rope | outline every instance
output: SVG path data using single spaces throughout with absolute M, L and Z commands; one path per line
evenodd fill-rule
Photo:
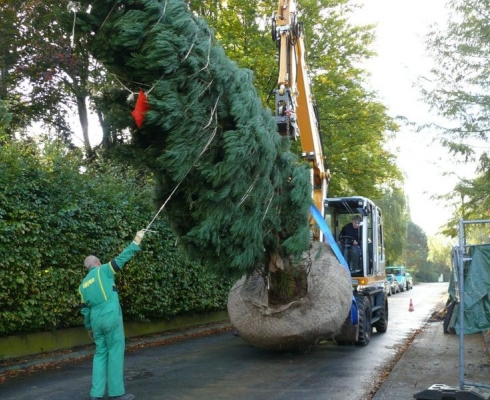
M 78 2 L 69 1 L 67 8 L 69 12 L 73 12 L 74 14 L 72 30 L 72 34 L 70 38 L 71 42 L 71 46 L 73 49 L 74 45 L 75 32 L 76 20 L 76 14 L 77 12 L 80 8 L 80 3 Z
M 168 2 L 169 1 L 165 1 L 165 5 L 163 7 L 162 13 L 158 20 L 154 25 L 152 29 L 151 29 L 149 33 L 151 33 L 160 22 L 163 17 L 165 14 L 166 9 Z
M 152 219 L 144 231 L 149 231 L 149 229 L 175 193 L 192 169 L 197 164 L 197 160 L 202 156 L 209 146 L 217 133 L 217 127 L 216 127 L 202 150 L 194 162 L 186 172 L 182 179 L 178 183 L 164 202 Z M 160 22 L 165 14 L 168 3 L 168 0 L 166 0 L 163 6 L 161 15 L 149 33 L 153 32 L 153 31 Z M 220 97 L 218 97 L 212 111 L 210 119 L 207 125 L 202 129 L 205 129 L 211 125 L 214 116 L 216 120 L 216 110 Z M 211 50 L 211 36 L 209 36 L 209 41 L 210 45 L 208 49 L 208 55 L 206 64 L 196 73 L 198 73 L 208 68 L 210 60 L 209 61 Z M 95 34 L 97 34 L 103 27 L 110 16 L 112 14 L 117 3 L 116 2 Z M 132 94 L 134 96 L 134 92 L 122 83 L 120 79 L 114 74 L 112 74 L 122 87 Z M 148 95 L 165 75 L 164 73 L 152 86 L 144 95 Z M 193 42 L 184 58 L 184 60 L 188 58 L 195 44 Z M 251 188 L 250 188 L 245 195 L 241 202 L 246 198 Z M 68 8 L 74 7 L 70 1 Z M 211 81 L 204 91 L 211 85 L 212 81 Z M 72 28 L 74 33 L 75 24 Z
M 274 197 L 274 192 L 271 197 L 269 199 L 267 203 L 267 206 L 263 216 L 262 221 L 265 219 L 271 204 Z
M 204 70 L 208 68 L 210 60 L 210 56 L 211 50 L 212 38 L 209 34 L 209 45 L 208 52 L 207 61 L 203 68 L 202 68 L 193 75 L 195 75 Z M 149 32 L 150 34 L 154 30 L 161 20 L 165 14 L 168 3 L 168 0 L 166 0 L 163 6 L 161 15 L 152 28 Z M 135 92 L 134 92 L 122 83 L 120 79 L 114 74 L 110 74 L 113 75 L 122 87 L 130 93 L 130 99 L 127 100 L 132 100 L 131 96 L 134 96 Z M 95 34 L 97 34 L 102 28 L 113 12 L 115 7 L 117 3 L 114 3 L 112 8 Z M 144 93 L 147 97 L 151 92 L 162 79 L 166 75 L 163 73 L 161 77 Z M 189 56 L 191 52 L 195 45 L 194 41 L 190 47 L 187 53 L 182 61 L 186 60 Z M 80 3 L 70 2 L 68 7 L 69 9 L 75 7 L 80 8 Z M 140 85 L 147 86 L 133 81 L 131 83 Z M 75 21 L 74 20 L 73 32 L 74 36 Z M 72 42 L 72 48 L 73 46 L 73 40 Z
M 209 63 L 209 59 L 211 50 L 211 45 L 208 50 L 208 55 L 206 65 L 198 71 L 191 76 L 193 76 L 197 75 L 200 72 L 208 68 Z M 148 95 L 163 78 L 166 74 L 165 71 L 162 75 L 153 85 L 147 92 L 146 95 Z M 195 44 L 193 43 L 192 43 L 187 53 L 183 59 L 182 61 L 185 61 L 189 56 Z M 211 36 L 210 39 L 210 45 L 211 43 Z
M 148 231 L 151 226 L 165 207 L 179 187 L 184 180 L 197 163 L 199 159 L 204 153 L 212 142 L 217 132 L 217 127 L 215 127 L 212 134 L 208 139 L 204 147 L 198 156 L 195 161 L 186 172 L 185 174 L 172 191 L 160 208 L 148 225 L 145 230 Z M 219 97 L 218 97 L 212 111 L 211 115 L 210 120 L 205 128 L 209 126 L 213 118 L 216 118 L 216 110 L 219 101 Z
M 117 2 L 116 1 L 113 5 L 113 6 L 104 20 L 102 24 L 97 31 L 96 33 L 95 31 L 95 36 L 100 31 L 105 24 L 108 19 L 114 10 L 117 4 Z
M 249 187 L 245 193 L 242 197 L 238 204 L 238 206 L 241 206 L 246 199 L 252 191 L 259 177 L 259 174 L 257 174 L 254 180 Z

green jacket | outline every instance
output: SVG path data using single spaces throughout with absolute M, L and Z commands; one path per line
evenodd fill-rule
M 115 283 L 115 274 L 120 271 L 124 266 L 132 257 L 135 252 L 140 251 L 141 247 L 132 242 L 115 258 L 109 262 L 98 267 L 95 266 L 91 267 L 79 287 L 79 291 L 81 298 L 82 307 L 81 311 L 84 318 L 84 325 L 87 330 L 91 330 L 91 308 L 103 306 L 107 302 L 115 302 L 119 303 L 119 299 Z

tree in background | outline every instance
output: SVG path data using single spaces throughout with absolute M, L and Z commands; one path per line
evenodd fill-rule
M 380 208 L 382 212 L 384 229 L 384 237 L 387 265 L 396 265 L 401 259 L 407 240 L 407 233 L 410 217 L 408 206 L 403 190 L 399 188 L 392 189 L 388 188 L 383 190 L 383 197 L 377 200 L 376 203 Z
M 270 18 L 273 12 L 277 11 L 277 5 L 274 1 L 252 0 L 245 2 L 238 0 L 219 1 L 215 0 L 188 0 L 189 7 L 208 23 L 213 30 L 216 38 L 222 46 L 227 56 L 236 62 L 241 67 L 249 69 L 254 72 L 254 84 L 262 101 L 266 104 L 268 98 L 273 98 L 272 91 L 276 85 L 277 75 L 276 49 L 272 39 Z
M 429 252 L 427 236 L 419 226 L 410 221 L 408 224 L 406 243 L 402 258 L 404 264 L 413 274 L 415 281 L 432 282 L 436 282 L 439 276 L 438 271 L 434 268 L 434 264 L 428 260 Z
M 139 92 L 127 87 L 121 91 L 122 84 L 116 75 L 107 73 L 89 54 L 82 26 L 72 24 L 79 10 L 74 6 L 68 8 L 63 4 L 32 0 L 24 2 L 21 8 L 8 1 L 0 2 L 5 20 L 1 28 L 4 52 L 12 59 L 4 65 L 9 78 L 1 81 L 8 84 L 9 93 L 8 104 L 14 115 L 12 131 L 41 120 L 69 143 L 73 132 L 67 121 L 69 112 L 78 114 L 86 155 L 92 155 L 94 143 L 90 143 L 89 108 L 97 115 L 103 131 L 102 149 L 111 149 L 130 140 L 128 134 L 114 128 L 132 121 L 129 113 L 135 105 L 128 98 Z M 331 193 L 335 195 L 361 193 L 369 197 L 377 197 L 379 184 L 399 179 L 399 175 L 392 155 L 383 149 L 386 132 L 397 130 L 397 125 L 386 115 L 386 108 L 375 100 L 375 95 L 362 88 L 366 73 L 355 66 L 373 55 L 368 49 L 373 40 L 372 27 L 353 27 L 346 22 L 352 7 L 345 0 L 312 2 L 304 0 L 299 5 L 307 36 L 308 60 L 314 92 L 317 98 L 320 121 L 324 131 L 324 151 L 333 173 Z M 249 1 L 188 1 L 189 6 L 210 24 L 227 55 L 241 66 L 254 71 L 254 84 L 263 102 L 273 109 L 271 91 L 276 84 L 277 74 L 276 48 L 272 40 L 270 15 L 277 10 L 277 3 L 257 0 Z M 20 82 L 28 82 L 32 90 L 24 91 Z M 126 102 L 125 109 L 111 105 Z M 6 49 L 20 49 L 17 54 Z M 366 176 L 374 177 L 366 181 Z
M 354 7 L 344 0 L 327 0 L 317 1 L 303 0 L 298 3 L 300 19 L 305 30 L 307 57 L 312 87 L 319 113 L 320 124 L 323 129 L 323 149 L 332 174 L 330 192 L 331 196 L 360 195 L 373 198 L 381 197 L 380 186 L 385 185 L 391 186 L 402 182 L 401 174 L 395 163 L 395 157 L 383 148 L 389 134 L 398 131 L 398 125 L 388 116 L 386 107 L 377 101 L 375 94 L 365 89 L 366 72 L 357 66 L 374 55 L 369 49 L 374 37 L 371 26 L 350 26 L 348 18 Z M 273 109 L 271 89 L 275 87 L 278 73 L 275 46 L 271 41 L 271 28 L 268 16 L 277 11 L 277 3 L 254 0 L 245 3 L 235 0 L 225 2 L 224 1 L 190 1 L 190 6 L 212 26 L 227 55 L 241 66 L 254 71 L 254 82 L 264 103 Z
M 436 235 L 438 236 L 429 237 L 428 242 L 429 250 L 428 261 L 432 262 L 434 270 L 443 275 L 444 281 L 449 281 L 451 270 L 451 256 L 452 244 L 450 240 L 446 237 L 440 235 Z
M 0 39 L 0 100 L 4 101 L 1 107 L 6 107 L 5 101 L 7 101 L 9 92 L 11 88 L 16 82 L 12 73 L 16 62 L 19 56 L 18 53 L 19 49 L 15 40 L 18 34 L 19 26 L 16 22 L 16 13 L 18 10 L 18 4 L 14 4 L 11 2 L 2 1 L 0 4 L 0 28 L 1 32 Z
M 2 98 L 7 101 L 9 109 L 13 116 L 9 131 L 10 137 L 17 133 L 23 133 L 33 122 L 41 122 L 55 130 L 57 136 L 69 143 L 71 134 L 67 114 L 67 110 L 70 105 L 63 87 L 63 79 L 58 73 L 66 63 L 72 63 L 69 41 L 63 28 L 54 19 L 54 9 L 60 7 L 59 3 L 31 0 L 18 2 L 6 1 L 0 2 L 1 13 L 3 22 L 1 26 L 2 68 Z
M 336 3 L 325 2 L 321 4 L 311 1 L 303 2 L 305 27 L 308 40 L 308 61 L 311 71 L 312 87 L 319 110 L 320 123 L 324 134 L 324 150 L 332 175 L 329 195 L 336 196 L 361 195 L 372 198 L 380 198 L 382 194 L 382 186 L 393 187 L 402 182 L 402 176 L 395 162 L 395 158 L 384 146 L 390 134 L 398 130 L 397 124 L 388 116 L 386 107 L 377 101 L 375 94 L 365 89 L 366 72 L 357 66 L 374 55 L 369 49 L 374 37 L 370 26 L 351 26 L 348 22 L 348 15 L 352 11 L 349 3 L 344 1 Z
M 12 119 L 12 114 L 8 112 L 5 101 L 3 101 L 0 97 L 0 144 L 2 144 L 2 142 L 6 140 L 6 130 Z
M 110 81 L 101 66 L 94 61 L 74 24 L 79 5 L 77 2 L 62 3 L 51 1 L 28 0 L 20 2 L 0 1 L 0 17 L 4 23 L 0 24 L 0 47 L 2 55 L 0 97 L 7 101 L 13 119 L 8 131 L 11 137 L 16 133 L 24 133 L 32 124 L 41 122 L 50 132 L 52 136 L 62 139 L 69 148 L 73 144 L 74 127 L 71 120 L 78 117 L 78 125 L 86 156 L 90 157 L 94 155 L 94 146 L 90 137 L 90 110 L 96 114 L 103 131 L 103 148 L 110 149 L 114 144 L 122 141 L 119 133 L 115 134 L 110 128 L 111 121 L 105 121 L 105 109 L 99 107 L 103 102 L 98 99 L 110 97 L 113 93 L 110 88 L 115 82 Z
M 459 219 L 468 220 L 490 220 L 490 200 L 488 196 L 490 188 L 490 161 L 486 154 L 482 154 L 478 170 L 479 174 L 475 179 L 461 179 L 452 192 L 442 197 L 446 202 L 452 206 L 454 211 L 452 217 L 443 229 L 443 233 L 451 237 L 458 237 L 459 233 Z M 469 231 L 467 236 L 474 244 L 481 243 L 488 243 L 490 231 L 486 225 L 481 225 L 477 226 L 468 226 L 465 228 Z
M 461 155 L 464 162 L 479 159 L 478 176 L 475 180 L 462 180 L 446 198 L 454 207 L 454 217 L 445 228 L 444 233 L 453 236 L 457 235 L 457 221 L 460 217 L 467 219 L 489 219 L 487 198 L 488 188 L 488 177 L 490 173 L 489 155 L 485 145 L 489 140 L 490 98 L 489 92 L 490 82 L 490 71 L 488 67 L 488 56 L 490 49 L 490 39 L 488 33 L 490 26 L 490 3 L 479 0 L 451 0 L 446 4 L 451 12 L 446 27 L 436 27 L 427 37 L 428 50 L 432 53 L 436 66 L 422 83 L 423 94 L 427 103 L 448 121 L 448 126 L 439 126 L 441 142 L 455 155 Z
M 473 139 L 488 141 L 488 116 L 490 104 L 488 92 L 490 77 L 490 72 L 487 67 L 490 44 L 487 32 L 490 27 L 490 3 L 479 0 L 451 0 L 446 4 L 451 12 L 447 27 L 442 28 L 436 27 L 427 37 L 427 46 L 435 61 L 436 66 L 431 70 L 431 74 L 423 87 L 423 93 L 428 104 L 442 116 L 452 122 L 451 127 L 440 127 L 443 134 L 442 140 L 451 150 L 469 157 L 475 154 L 474 150 L 470 144 L 464 142 Z

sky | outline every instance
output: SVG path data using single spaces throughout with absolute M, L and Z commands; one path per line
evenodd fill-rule
M 447 19 L 446 0 L 356 0 L 364 6 L 354 16 L 352 22 L 363 24 L 378 24 L 375 30 L 376 38 L 373 49 L 378 56 L 361 65 L 371 73 L 370 87 L 377 92 L 380 100 L 387 107 L 390 117 L 405 116 L 410 120 L 419 124 L 437 121 L 438 118 L 420 98 L 419 89 L 413 86 L 419 76 L 427 76 L 433 62 L 427 54 L 424 39 L 434 23 L 444 25 Z M 445 194 L 451 191 L 458 179 L 454 174 L 444 175 L 448 173 L 457 171 L 459 177 L 473 176 L 474 166 L 455 166 L 454 160 L 441 145 L 434 141 L 435 134 L 427 130 L 417 133 L 414 127 L 402 126 L 400 131 L 390 143 L 389 148 L 397 155 L 397 164 L 405 175 L 405 192 L 408 197 L 412 221 L 423 229 L 428 236 L 436 235 L 439 229 L 451 216 L 452 210 L 445 208 L 441 201 L 433 199 L 433 196 Z

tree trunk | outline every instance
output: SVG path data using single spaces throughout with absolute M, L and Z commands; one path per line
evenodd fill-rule
M 89 137 L 88 120 L 88 111 L 86 103 L 87 95 L 83 96 L 77 96 L 77 104 L 80 123 L 82 131 L 84 148 L 85 148 L 86 157 L 90 158 L 94 155 L 93 150 L 91 146 Z

